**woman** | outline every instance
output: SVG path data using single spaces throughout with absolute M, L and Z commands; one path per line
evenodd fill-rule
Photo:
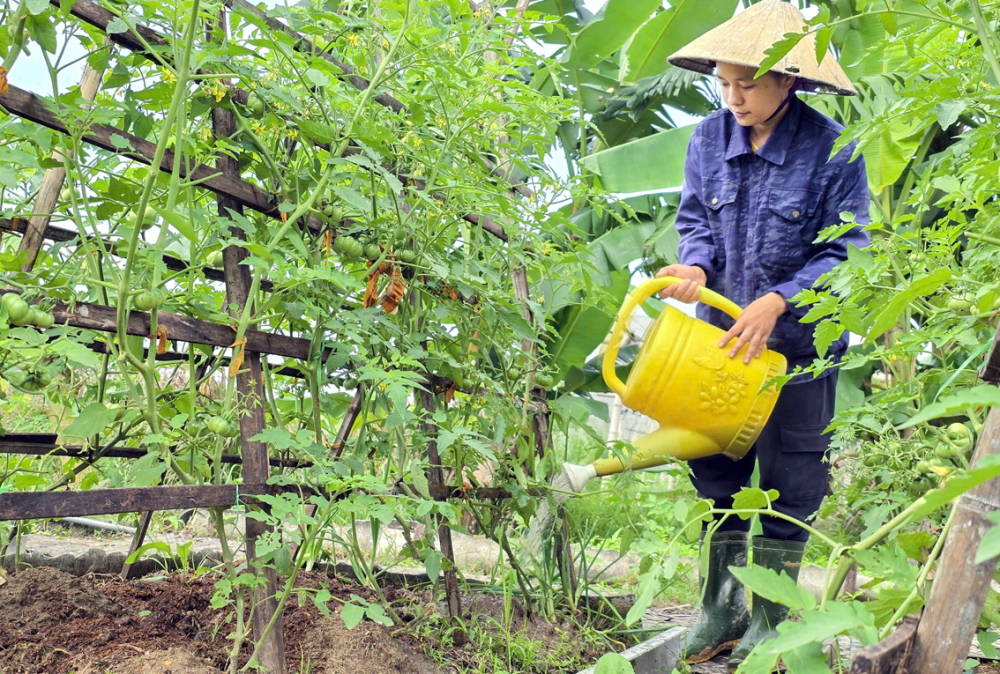
M 676 226 L 680 236 L 680 262 L 657 272 L 685 280 L 664 289 L 661 296 L 694 303 L 705 286 L 745 307 L 738 322 L 703 304 L 697 307 L 699 317 L 728 331 L 718 345 L 729 357 L 751 362 L 766 346 L 786 356 L 790 369 L 811 364 L 818 355 L 813 343 L 813 325 L 799 322 L 808 309 L 791 303 L 792 298 L 847 257 L 848 246 L 867 246 L 868 237 L 859 225 L 833 241 L 815 242 L 819 231 L 842 222 L 839 213 L 850 211 L 861 225 L 868 222 L 869 195 L 863 158 L 851 162 L 854 143 L 829 157 L 842 127 L 797 98 L 795 90 L 851 95 L 856 92 L 831 54 L 818 66 L 810 35 L 762 77 L 753 79 L 766 49 L 789 32 L 799 32 L 805 22 L 798 10 L 782 0 L 763 0 L 670 56 L 671 65 L 716 75 L 726 106 L 699 123 L 689 144 Z M 700 495 L 721 508 L 732 508 L 733 496 L 748 483 L 758 461 L 761 488 L 779 491 L 774 509 L 804 522 L 815 514 L 827 491 L 829 437 L 823 432 L 834 414 L 836 370 L 828 370 L 817 378 L 802 374 L 787 382 L 761 435 L 747 456 L 735 462 L 721 455 L 690 461 L 694 484 Z M 729 663 L 733 670 L 758 643 L 771 636 L 788 612 L 781 606 L 754 595 L 752 617 L 747 610 L 743 589 L 728 568 L 746 564 L 749 521 L 734 517 L 727 519 L 702 552 L 708 556 L 702 612 L 684 642 L 684 657 L 697 663 L 735 645 Z M 764 516 L 763 535 L 753 540 L 753 563 L 797 578 L 808 533 L 792 522 Z M 846 336 L 831 344 L 827 354 L 838 360 L 847 348 Z

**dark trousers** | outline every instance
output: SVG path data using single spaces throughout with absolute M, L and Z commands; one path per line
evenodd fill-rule
M 689 464 L 693 472 L 692 482 L 701 497 L 713 500 L 717 508 L 732 508 L 734 494 L 749 485 L 756 461 L 760 466 L 760 487 L 765 490 L 776 489 L 780 495 L 773 505 L 775 510 L 804 522 L 809 520 L 819 508 L 828 489 L 829 467 L 827 459 L 830 437 L 822 433 L 831 420 L 835 409 L 837 375 L 835 371 L 830 376 L 784 387 L 780 393 L 773 412 L 755 444 L 741 460 L 734 461 L 721 454 L 693 460 Z M 791 541 L 806 541 L 809 535 L 804 529 L 790 522 L 769 516 L 762 516 L 763 537 Z M 749 531 L 750 521 L 731 515 L 721 526 L 720 531 Z

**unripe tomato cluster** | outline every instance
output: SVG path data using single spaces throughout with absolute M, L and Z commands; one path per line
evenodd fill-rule
M 52 382 L 52 377 L 47 368 L 41 363 L 37 363 L 26 371 L 18 368 L 7 369 L 4 373 L 4 378 L 15 388 L 25 393 L 36 395 L 42 393 Z
M 54 326 L 54 318 L 51 313 L 30 305 L 18 293 L 5 293 L 0 301 L 7 312 L 9 322 L 16 326 L 33 326 L 45 329 Z
M 866 467 L 876 469 L 881 468 L 888 469 L 894 473 L 894 481 L 908 474 L 912 481 L 906 486 L 917 495 L 938 484 L 939 479 L 945 478 L 959 467 L 966 467 L 975 443 L 975 434 L 966 424 L 955 422 L 946 427 L 928 427 L 905 440 L 875 438 L 863 444 L 861 462 Z
M 239 424 L 224 417 L 216 415 L 209 418 L 206 424 L 209 431 L 214 434 L 227 438 L 231 438 L 239 435 L 240 431 Z

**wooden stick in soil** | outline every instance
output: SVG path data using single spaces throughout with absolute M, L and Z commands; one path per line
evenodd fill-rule
M 450 526 L 437 514 L 439 524 L 438 535 L 442 553 L 448 562 L 442 573 L 450 621 L 453 629 L 453 638 L 455 645 L 460 646 L 466 643 L 468 638 L 460 623 L 462 612 Z M 428 440 L 427 450 L 429 463 L 428 480 L 432 487 L 443 487 L 442 467 L 436 439 L 437 427 L 426 420 L 422 425 Z M 431 391 L 421 390 L 420 399 L 428 419 L 433 416 L 436 410 L 436 398 Z M 434 388 L 432 380 L 431 390 Z
M 271 531 L 270 526 L 255 519 L 246 518 L 246 542 L 248 566 L 260 574 L 265 583 L 254 588 L 254 606 L 251 619 L 254 636 L 258 643 L 261 663 L 267 674 L 285 674 L 287 670 L 284 650 L 282 618 L 277 614 L 277 573 L 273 566 L 262 565 L 256 552 L 257 539 Z M 244 362 L 236 376 L 238 393 L 244 412 L 239 419 L 243 461 L 243 479 L 248 482 L 266 482 L 270 476 L 267 444 L 251 439 L 265 429 L 266 423 L 264 406 L 263 376 L 259 352 L 245 352 Z M 245 306 L 254 299 L 249 294 L 251 283 L 249 268 L 241 263 L 250 253 L 243 247 L 229 246 L 224 251 L 224 270 L 226 278 L 226 307 L 235 306 L 234 319 L 238 320 Z M 236 125 L 232 111 L 217 108 L 212 108 L 213 132 L 216 138 L 228 138 L 236 132 Z M 216 166 L 226 178 L 236 181 L 241 180 L 237 159 L 220 152 L 216 160 Z M 218 213 L 227 218 L 230 210 L 242 216 L 242 204 L 220 194 L 218 198 Z M 230 231 L 232 236 L 245 240 L 246 234 L 235 225 Z M 226 17 L 224 9 L 219 16 L 219 25 L 226 33 Z M 267 629 L 275 618 L 273 629 Z
M 33 205 L 33 214 L 29 219 L 28 225 L 22 237 L 17 254 L 22 261 L 21 268 L 22 273 L 31 271 L 41 249 L 45 233 L 66 178 L 66 169 L 61 166 L 46 170 L 40 188 Z M 89 103 L 93 103 L 101 81 L 103 72 L 95 70 L 88 61 L 84 68 L 79 87 L 80 96 Z M 55 150 L 52 158 L 61 163 L 65 157 L 61 151 Z
M 914 674 L 957 674 L 963 670 L 969 644 L 974 637 L 997 562 L 995 557 L 976 565 L 975 557 L 983 536 L 994 526 L 986 516 L 1000 509 L 1000 478 L 994 478 L 963 495 L 958 502 L 954 520 L 943 550 L 928 601 L 918 626 L 908 670 Z M 979 438 L 972 462 L 974 467 L 982 458 L 1000 453 L 1000 408 L 992 408 Z
M 127 560 L 142 546 L 145 539 L 152 516 L 153 511 L 145 511 L 140 516 L 140 521 L 133 538 L 120 574 L 123 580 L 131 580 L 133 564 Z

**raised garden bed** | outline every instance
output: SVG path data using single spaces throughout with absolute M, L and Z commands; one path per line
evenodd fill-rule
M 209 574 L 196 577 L 175 574 L 126 582 L 115 576 L 93 575 L 78 577 L 50 568 L 37 568 L 9 577 L 0 588 L 0 670 L 5 674 L 179 674 L 218 674 L 225 671 L 233 626 L 226 619 L 230 608 L 215 609 L 211 606 L 215 577 Z M 289 673 L 295 674 L 381 674 L 391 672 L 430 674 L 459 671 L 576 672 L 586 663 L 594 662 L 611 647 L 597 638 L 597 633 L 567 621 L 554 625 L 539 619 L 526 620 L 515 601 L 505 607 L 503 597 L 481 594 L 470 597 L 466 608 L 474 642 L 458 648 L 442 638 L 444 622 L 429 592 L 387 587 L 384 591 L 392 606 L 406 621 L 405 629 L 389 628 L 366 619 L 349 631 L 340 616 L 340 605 L 354 594 L 374 602 L 375 594 L 338 576 L 318 573 L 303 573 L 300 585 L 312 588 L 326 587 L 334 598 L 328 603 L 329 617 L 310 601 L 290 601 L 284 613 L 285 654 Z M 243 648 L 240 664 L 244 663 L 250 650 Z

